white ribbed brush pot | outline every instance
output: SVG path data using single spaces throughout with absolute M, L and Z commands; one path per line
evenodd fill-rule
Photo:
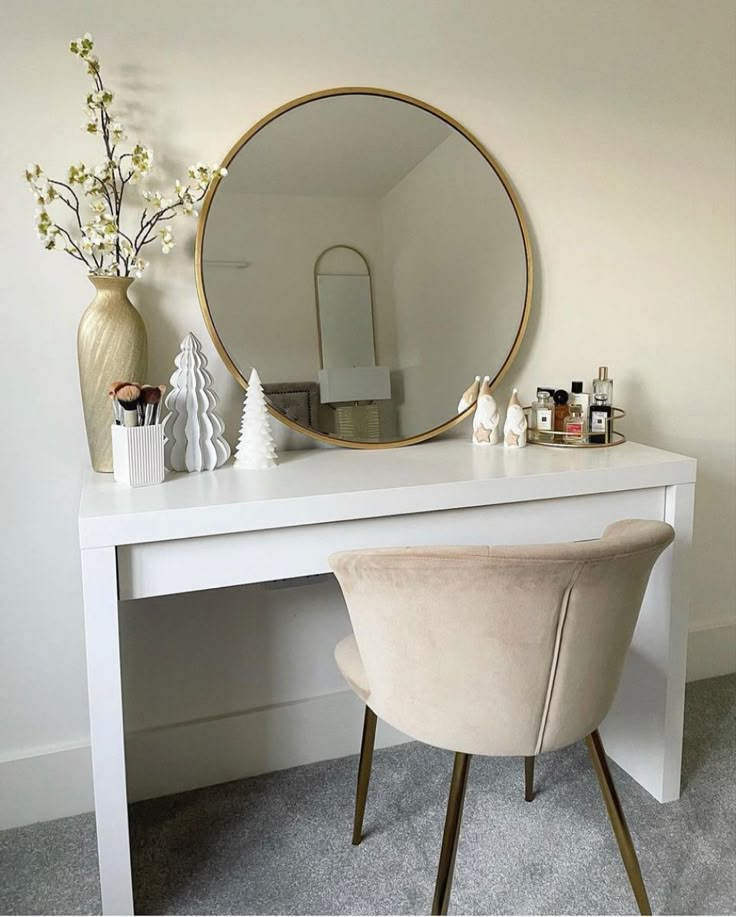
M 153 424 L 148 426 L 130 427 L 114 424 L 111 429 L 113 475 L 115 481 L 135 487 L 155 484 L 163 482 L 165 476 L 164 457 L 164 439 L 163 424 Z

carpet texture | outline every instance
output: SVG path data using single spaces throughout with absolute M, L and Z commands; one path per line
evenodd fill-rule
M 362 845 L 353 849 L 350 840 L 357 758 L 329 761 L 136 804 L 130 810 L 137 913 L 150 914 L 427 914 L 430 909 L 453 755 L 415 743 L 376 752 Z M 535 802 L 523 802 L 523 760 L 474 758 L 471 768 L 451 902 L 453 914 L 631 914 L 635 905 L 584 745 L 579 745 L 538 758 Z M 638 853 L 655 914 L 730 914 L 736 907 L 736 675 L 688 685 L 682 799 L 661 806 L 615 765 L 612 769 Z M 0 911 L 7 914 L 100 913 L 93 817 L 85 815 L 0 832 Z

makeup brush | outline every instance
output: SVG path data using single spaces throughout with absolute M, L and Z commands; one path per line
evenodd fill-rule
M 156 423 L 159 403 L 162 396 L 161 390 L 157 387 L 146 385 L 141 388 L 140 402 L 143 413 L 143 425 L 146 426 Z
M 121 407 L 123 412 L 123 425 L 127 427 L 134 427 L 138 426 L 138 404 L 141 392 L 140 387 L 134 384 L 129 383 L 122 386 L 116 391 L 115 396 Z
M 110 386 L 108 392 L 112 402 L 115 425 L 121 425 L 123 420 L 123 413 L 120 405 L 115 396 L 117 391 L 127 383 L 122 382 L 113 382 Z

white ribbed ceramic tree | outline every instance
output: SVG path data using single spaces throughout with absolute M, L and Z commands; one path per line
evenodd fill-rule
M 255 368 L 251 372 L 245 397 L 239 439 L 235 454 L 235 466 L 253 470 L 264 470 L 275 466 L 277 457 L 264 394 L 258 373 Z
M 177 368 L 170 380 L 172 389 L 164 401 L 169 413 L 165 421 L 166 448 L 167 466 L 173 470 L 195 472 L 214 469 L 222 465 L 230 457 L 230 448 L 223 436 L 224 424 L 216 411 L 217 397 L 213 389 L 213 378 L 206 368 L 207 361 L 199 341 L 190 331 L 183 340 L 175 362 Z

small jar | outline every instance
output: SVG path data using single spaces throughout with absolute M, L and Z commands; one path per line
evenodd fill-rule
M 538 440 L 546 442 L 553 440 L 552 433 L 554 429 L 554 404 L 549 392 L 540 390 L 538 393 L 537 399 L 532 406 L 531 426 L 534 431 Z
M 587 441 L 586 421 L 581 404 L 572 403 L 569 407 L 569 412 L 564 421 L 564 442 L 568 444 L 582 444 Z

